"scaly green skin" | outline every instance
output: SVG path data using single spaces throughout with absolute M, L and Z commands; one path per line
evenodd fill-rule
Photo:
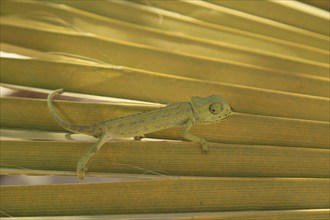
M 77 174 L 80 179 L 84 179 L 87 164 L 90 159 L 101 147 L 107 140 L 122 137 L 133 137 L 137 140 L 145 134 L 177 126 L 184 126 L 182 134 L 184 138 L 191 141 L 200 143 L 202 147 L 203 151 L 208 151 L 208 145 L 206 140 L 190 133 L 189 132 L 193 124 L 205 124 L 218 122 L 230 116 L 232 112 L 231 107 L 227 101 L 218 96 L 209 96 L 204 98 L 195 96 L 196 97 L 192 97 L 191 102 L 185 102 L 168 105 L 162 108 L 123 117 L 111 119 L 97 124 L 86 126 L 72 124 L 63 120 L 57 113 L 52 103 L 52 99 L 56 95 L 63 93 L 63 89 L 59 89 L 49 94 L 47 102 L 48 108 L 53 117 L 61 126 L 70 131 L 76 133 L 81 133 L 93 136 L 99 139 L 97 141 L 82 157 L 77 164 Z

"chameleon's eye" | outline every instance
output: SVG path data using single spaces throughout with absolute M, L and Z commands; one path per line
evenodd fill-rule
M 214 114 L 218 114 L 222 112 L 223 110 L 223 105 L 222 107 L 221 103 L 214 103 L 212 104 L 211 104 L 209 108 L 210 112 Z

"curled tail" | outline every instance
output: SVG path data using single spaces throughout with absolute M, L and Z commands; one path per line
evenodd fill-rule
M 91 135 L 93 135 L 93 131 L 92 134 L 90 131 L 92 127 L 93 126 L 86 126 L 76 125 L 68 122 L 62 119 L 56 111 L 55 108 L 52 103 L 52 100 L 54 96 L 61 94 L 65 91 L 61 88 L 62 89 L 58 89 L 49 94 L 47 98 L 47 105 L 50 113 L 57 122 L 64 128 L 72 132 L 79 133 L 83 133 Z

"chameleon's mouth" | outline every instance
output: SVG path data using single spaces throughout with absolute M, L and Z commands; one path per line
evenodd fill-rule
M 234 112 L 230 111 L 227 111 L 226 113 L 221 116 L 217 119 L 212 121 L 205 121 L 202 123 L 209 123 L 220 122 L 225 120 L 230 117 L 230 115 Z
M 224 115 L 222 119 L 223 121 L 223 119 L 227 119 L 229 117 L 233 114 L 233 111 L 232 110 L 228 110 Z

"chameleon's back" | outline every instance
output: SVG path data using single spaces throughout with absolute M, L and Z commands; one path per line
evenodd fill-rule
M 125 116 L 120 118 L 117 118 L 101 123 L 100 126 L 106 126 L 109 130 L 113 137 L 132 137 L 154 132 L 160 130 L 166 129 L 171 127 L 180 126 L 184 124 L 189 118 L 193 117 L 193 113 L 191 105 L 187 102 L 172 104 L 163 108 L 153 110 L 137 114 Z

